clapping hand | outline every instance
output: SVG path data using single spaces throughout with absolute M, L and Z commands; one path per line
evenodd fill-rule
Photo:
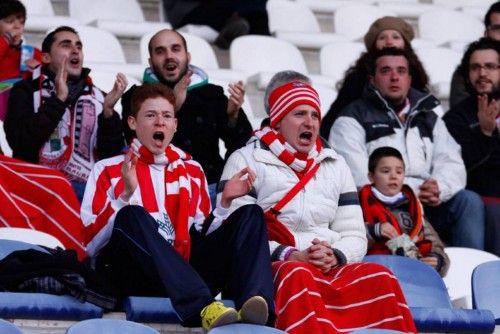
M 115 80 L 112 90 L 106 95 L 103 104 L 103 109 L 104 117 L 107 118 L 111 117 L 113 114 L 113 109 L 115 105 L 120 98 L 123 94 L 128 84 L 128 81 L 126 77 L 123 73 L 118 73 Z
M 132 148 L 125 156 L 121 169 L 122 176 L 124 184 L 124 188 L 120 196 L 124 202 L 128 202 L 136 189 L 138 184 L 137 174 L 136 171 L 137 157 L 134 153 Z
M 227 114 L 230 119 L 235 119 L 238 117 L 238 113 L 244 101 L 245 90 L 243 82 L 241 80 L 229 85 L 229 90 L 228 88 L 230 94 L 227 109 Z
M 256 174 L 253 170 L 248 167 L 245 167 L 237 173 L 230 179 L 226 183 L 222 194 L 221 203 L 222 208 L 229 208 L 233 199 L 246 195 L 251 189 L 256 178 Z

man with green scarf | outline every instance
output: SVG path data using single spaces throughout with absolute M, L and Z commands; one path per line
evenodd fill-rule
M 181 34 L 173 30 L 165 29 L 156 33 L 149 41 L 150 67 L 145 70 L 143 82 L 160 82 L 173 89 L 176 96 L 176 105 L 178 124 L 172 143 L 192 155 L 194 159 L 201 164 L 207 177 L 212 204 L 215 204 L 216 187 L 222 173 L 225 159 L 219 154 L 219 139 L 223 141 L 227 150 L 226 157 L 236 150 L 244 145 L 251 135 L 252 127 L 241 107 L 245 92 L 242 81 L 229 85 L 229 100 L 225 95 L 222 87 L 208 83 L 208 77 L 204 71 L 190 64 L 190 57 L 185 40 Z M 137 86 L 133 86 L 122 96 L 122 117 L 127 143 L 132 139 L 132 134 L 126 123 L 127 118 L 130 113 L 130 97 Z

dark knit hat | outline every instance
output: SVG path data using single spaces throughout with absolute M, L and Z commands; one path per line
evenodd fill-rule
M 402 19 L 397 17 L 389 16 L 385 16 L 373 22 L 368 31 L 364 37 L 364 42 L 367 49 L 370 49 L 374 44 L 378 36 L 382 31 L 387 30 L 395 30 L 399 32 L 404 38 L 406 43 L 410 43 L 414 36 L 414 31 L 411 25 Z

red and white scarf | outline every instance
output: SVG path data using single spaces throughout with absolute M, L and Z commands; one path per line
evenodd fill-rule
M 103 111 L 104 94 L 92 84 L 92 79 L 88 75 L 84 77 L 85 85 L 74 104 L 66 107 L 65 111 L 47 142 L 42 147 L 39 152 L 39 164 L 63 172 L 69 180 L 76 180 L 80 182 L 86 182 L 93 166 L 97 159 L 96 149 L 98 117 Z M 42 73 L 42 65 L 33 71 L 33 80 L 38 82 L 39 89 L 33 92 L 33 111 L 38 114 L 40 107 L 55 93 L 55 84 L 53 80 Z
M 271 152 L 278 157 L 278 159 L 288 165 L 300 178 L 310 169 L 322 148 L 321 139 L 317 138 L 316 142 L 311 149 L 308 154 L 298 152 L 290 145 L 285 141 L 284 137 L 275 130 L 269 127 L 264 127 L 259 130 L 256 130 L 254 134 L 258 139 L 268 146 Z
M 166 149 L 164 153 L 157 155 L 152 153 L 135 138 L 131 145 L 132 152 L 138 156 L 137 170 L 137 174 L 142 176 L 138 179 L 143 207 L 149 212 L 159 212 L 158 203 L 155 197 L 155 193 L 149 171 L 149 165 L 164 165 L 165 190 L 166 188 L 164 206 L 170 219 L 175 231 L 174 247 L 178 253 L 186 259 L 189 259 L 191 244 L 189 232 L 190 221 L 194 219 L 191 204 L 191 186 L 186 166 L 184 161 L 191 160 L 191 156 L 185 152 L 171 144 Z

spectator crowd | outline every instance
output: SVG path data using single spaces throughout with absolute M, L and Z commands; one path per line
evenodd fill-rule
M 75 237 L 67 245 L 111 286 L 117 299 L 132 295 L 169 297 L 184 326 L 202 326 L 209 329 L 238 321 L 276 327 L 290 333 L 341 333 L 353 328 L 386 328 L 413 334 L 417 331 L 398 281 L 386 267 L 361 261 L 366 254 L 390 254 L 415 258 L 445 276 L 450 264 L 444 246 L 468 247 L 500 254 L 500 2 L 492 4 L 485 16 L 485 35 L 468 45 L 452 79 L 449 111 L 430 90 L 428 73 L 411 45 L 416 33 L 405 20 L 391 15 L 374 20 L 364 37 L 365 50 L 344 75 L 337 97 L 323 117 L 319 95 L 309 77 L 292 69 L 276 73 L 268 83 L 263 103 L 268 116 L 260 128 L 253 128 L 242 106 L 247 92 L 243 80 L 232 83 L 226 88 L 208 82 L 205 70 L 192 63 L 187 42 L 178 30 L 162 29 L 149 39 L 149 67 L 144 68 L 143 84 L 129 86 L 125 74 L 117 73 L 112 89 L 107 92 L 97 87 L 84 61 L 85 48 L 75 27 L 61 26 L 49 31 L 39 49 L 22 40 L 27 11 L 19 0 L 0 0 L 0 82 L 9 94 L 0 102 L 6 139 L 13 152 L 9 158 L 0 150 L 0 161 L 8 161 L 19 176 L 34 165 L 37 174 L 60 180 L 43 188 L 57 187 L 71 203 L 81 203 L 79 220 L 70 228 Z M 167 1 L 163 4 L 174 29 L 190 23 L 209 25 L 219 33 L 214 45 L 226 50 L 236 37 L 246 34 L 269 34 L 265 1 Z M 39 192 L 19 189 L 0 174 L 0 188 L 25 193 L 29 201 L 38 202 Z M 2 216 L 5 210 L 0 211 L 2 225 L 15 226 L 24 220 Z M 214 299 L 219 292 L 236 303 L 231 308 Z M 220 142 L 226 146 L 225 156 L 220 155 Z M 49 214 L 58 208 L 42 206 Z

